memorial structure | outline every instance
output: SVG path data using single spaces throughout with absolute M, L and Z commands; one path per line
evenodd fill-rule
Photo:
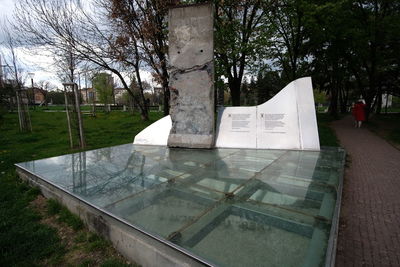
M 312 86 L 310 77 L 298 79 L 292 82 L 271 99 L 263 104 L 251 107 L 226 107 L 219 110 L 217 125 L 215 147 L 220 148 L 242 148 L 267 149 L 320 150 L 319 140 Z M 171 129 L 171 118 L 167 116 L 149 126 L 137 135 L 134 140 L 134 144 L 159 145 L 167 145 L 168 136 Z
M 145 129 L 135 137 L 134 144 L 155 145 L 167 145 L 171 147 L 196 148 L 250 148 L 273 149 L 320 150 L 311 78 L 309 77 L 298 79 L 289 84 L 270 100 L 262 105 L 251 107 L 228 107 L 219 109 L 217 128 L 217 133 L 215 139 L 214 115 L 213 16 L 213 9 L 211 4 L 181 6 L 170 10 L 169 15 L 169 47 L 170 69 L 171 116 L 162 119 Z
M 111 241 L 117 250 L 130 260 L 145 266 L 334 266 L 345 156 L 341 148 L 320 148 L 313 99 L 311 78 L 302 78 L 292 82 L 267 103 L 252 107 L 227 107 L 219 110 L 217 127 L 214 131 L 212 43 L 212 5 L 206 4 L 174 8 L 170 12 L 170 40 L 171 116 L 165 117 L 146 128 L 135 137 L 134 143 L 15 164 L 19 176 L 40 188 L 44 196 L 57 199 L 80 217 L 89 228 Z M 183 149 L 188 148 L 212 148 L 216 149 Z
M 169 10 L 169 60 L 170 92 L 171 96 L 170 103 L 171 107 L 170 112 L 172 120 L 172 125 L 168 139 L 168 147 L 175 147 L 200 148 L 211 148 L 214 144 L 214 76 L 213 53 L 213 11 L 212 4 L 205 4 L 201 5 L 183 6 Z
M 311 78 L 308 77 L 294 80 L 270 100 L 260 105 L 252 107 L 227 107 L 220 110 L 218 120 L 216 147 L 271 149 L 317 150 L 320 149 Z

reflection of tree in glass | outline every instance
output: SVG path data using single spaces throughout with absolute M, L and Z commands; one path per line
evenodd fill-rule
M 96 198 L 100 198 L 104 196 L 126 196 L 143 190 L 150 185 L 150 186 L 156 181 L 151 181 L 145 176 L 155 172 L 158 167 L 157 164 L 152 164 L 150 169 L 145 170 L 146 160 L 146 156 L 140 152 L 134 151 L 128 155 L 122 152 L 117 148 L 110 148 L 75 154 L 72 155 L 71 166 L 74 180 L 73 187 L 73 192 L 92 199 Z M 95 163 L 88 167 L 87 163 Z

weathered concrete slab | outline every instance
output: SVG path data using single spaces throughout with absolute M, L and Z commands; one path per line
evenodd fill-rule
M 169 70 L 170 78 L 171 106 L 170 111 L 172 122 L 172 126 L 168 140 L 168 146 L 173 147 L 200 148 L 210 148 L 214 146 L 215 127 L 214 118 L 214 75 L 213 52 L 213 8 L 211 4 L 205 4 L 201 5 L 193 5 L 174 8 L 169 10 L 169 52 L 170 66 Z

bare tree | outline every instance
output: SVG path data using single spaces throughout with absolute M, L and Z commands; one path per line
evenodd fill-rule
M 19 124 L 21 132 L 31 132 L 32 128 L 29 111 L 28 102 L 28 98 L 27 91 L 23 89 L 23 70 L 22 68 L 16 52 L 16 45 L 15 40 L 12 35 L 9 29 L 6 25 L 2 25 L 3 27 L 4 36 L 6 36 L 5 44 L 8 54 L 8 59 L 4 57 L 4 62 L 9 68 L 12 78 L 9 82 L 12 88 L 15 88 L 15 93 L 18 110 Z
M 50 81 L 44 80 L 40 80 L 36 83 L 38 87 L 39 88 L 43 90 L 50 91 L 56 89 L 56 86 L 52 83 Z
M 8 109 L 12 110 L 16 104 L 15 101 L 15 89 L 13 85 L 7 80 L 8 64 L 7 66 L 3 60 L 1 59 L 5 57 L 0 49 L 0 105 L 5 109 L 10 108 Z
M 39 80 L 41 81 L 37 82 L 37 90 L 43 95 L 44 99 L 44 103 L 47 107 L 47 96 L 48 92 L 55 89 L 57 87 L 49 81 L 43 80 Z
M 131 54 L 135 55 L 135 59 L 142 59 L 153 71 L 153 76 L 162 86 L 163 93 L 164 115 L 169 115 L 169 77 L 167 67 L 167 53 L 168 49 L 167 38 L 167 19 L 168 8 L 181 2 L 177 0 L 149 0 L 145 1 L 137 0 L 98 0 L 98 2 L 107 12 L 116 30 L 116 44 L 122 46 L 116 51 L 128 64 L 139 64 L 139 62 L 129 60 Z M 141 77 L 136 75 L 137 84 L 143 92 Z
M 138 54 L 134 54 L 136 63 L 130 64 L 117 58 L 114 50 L 119 48 L 116 45 L 116 40 L 113 36 L 112 29 L 105 24 L 101 23 L 100 13 L 88 13 L 81 4 L 80 1 L 66 0 L 21 0 L 16 7 L 15 15 L 20 41 L 27 45 L 39 48 L 50 49 L 55 54 L 60 54 L 71 53 L 77 58 L 91 63 L 95 65 L 100 69 L 110 71 L 119 78 L 124 88 L 132 97 L 139 108 L 141 116 L 143 120 L 148 120 L 148 111 L 143 94 L 138 96 L 133 93 L 129 88 L 125 73 L 129 73 L 132 69 L 140 75 L 138 69 L 140 67 Z

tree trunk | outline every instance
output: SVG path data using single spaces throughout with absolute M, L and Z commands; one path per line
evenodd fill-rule
M 224 105 L 224 83 L 221 79 L 217 79 L 215 85 L 215 89 L 217 92 L 217 99 L 216 103 L 217 107 L 223 107 Z
M 347 97 L 346 88 L 341 88 L 340 91 L 340 113 L 344 114 L 347 113 L 348 109 L 347 111 Z
M 169 114 L 169 102 L 170 96 L 168 83 L 167 85 L 163 85 L 163 112 L 164 116 L 170 115 Z
M 148 113 L 148 107 L 147 102 L 144 95 L 144 90 L 142 82 L 141 77 L 139 70 L 140 70 L 139 63 L 139 52 L 138 47 L 136 43 L 134 43 L 135 52 L 136 58 L 135 64 L 134 65 L 137 82 L 139 87 L 140 95 L 140 99 L 142 103 L 142 105 L 139 105 L 139 107 L 141 111 L 141 116 L 142 120 L 148 121 L 149 120 Z
M 141 106 L 139 106 L 141 119 L 144 121 L 148 121 L 149 119 L 148 113 L 147 110 L 143 110 L 145 109 Z
M 334 89 L 335 86 L 331 86 L 330 91 L 330 98 L 331 96 L 329 108 L 329 114 L 336 118 L 338 117 L 338 108 L 337 110 L 338 104 L 338 91 L 335 87 Z
M 382 92 L 381 94 L 380 90 L 378 90 L 377 99 L 376 114 L 381 114 L 382 100 Z
M 169 81 L 169 77 L 167 67 L 165 63 L 165 59 L 161 61 L 162 72 L 163 76 L 162 74 L 163 100 L 163 110 L 164 116 L 170 115 L 169 114 L 170 105 L 169 107 L 170 100 Z
M 364 101 L 366 102 L 365 113 L 365 118 L 368 123 L 369 120 L 369 116 L 373 107 L 372 99 L 368 98 Z
M 240 83 L 239 79 L 235 78 L 237 79 L 234 78 L 234 80 L 230 82 L 229 83 L 230 90 L 231 92 L 232 102 L 232 106 L 240 106 L 240 99 L 241 95 L 240 88 Z

